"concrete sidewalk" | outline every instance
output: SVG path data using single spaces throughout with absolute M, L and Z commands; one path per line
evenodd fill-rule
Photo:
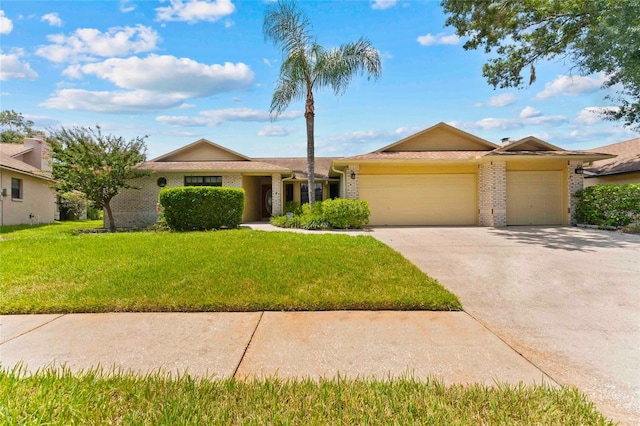
M 107 369 L 114 367 L 141 373 L 160 371 L 223 378 L 278 377 L 282 378 L 325 377 L 375 377 L 381 379 L 402 376 L 412 376 L 419 379 L 431 377 L 443 380 L 446 384 L 478 382 L 488 384 L 500 383 L 555 384 L 550 378 L 464 312 L 446 312 L 338 311 L 331 312 L 182 313 L 120 313 L 52 315 L 6 315 L 0 317 L 0 364 L 7 370 L 21 362 L 30 371 L 50 365 L 65 365 L 74 371 L 99 366 Z

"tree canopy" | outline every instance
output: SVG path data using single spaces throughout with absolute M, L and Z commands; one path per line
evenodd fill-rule
M 22 113 L 18 113 L 13 110 L 3 110 L 0 114 L 0 143 L 23 143 L 24 138 L 33 136 L 34 134 L 33 128 L 34 122 L 23 117 Z
M 115 231 L 115 224 L 110 204 L 111 200 L 122 188 L 135 188 L 131 183 L 131 179 L 147 175 L 148 171 L 139 170 L 134 167 L 146 159 L 146 150 L 145 137 L 137 137 L 128 141 L 121 137 L 103 134 L 99 126 L 94 129 L 89 127 L 62 128 L 51 132 L 48 140 L 52 147 L 53 163 L 53 176 L 58 182 L 57 189 L 64 192 L 71 191 L 79 191 L 85 194 L 88 200 L 92 201 L 97 208 L 105 208 L 111 231 Z
M 305 13 L 292 1 L 279 1 L 268 7 L 264 17 L 263 30 L 265 40 L 272 42 L 281 49 L 283 56 L 279 79 L 273 94 L 270 111 L 276 117 L 288 107 L 292 101 L 305 99 L 305 113 L 307 136 L 307 160 L 309 204 L 313 205 L 315 200 L 314 155 L 314 126 L 315 108 L 313 90 L 325 87 L 331 88 L 336 95 L 342 95 L 348 87 L 353 76 L 365 74 L 376 79 L 381 75 L 381 64 L 379 53 L 368 40 L 362 38 L 355 42 L 344 44 L 337 48 L 326 49 L 317 43 L 312 31 L 311 24 Z
M 528 70 L 528 84 L 536 81 L 536 64 L 543 60 L 561 59 L 569 62 L 571 71 L 576 70 L 583 75 L 603 72 L 605 79 L 603 88 L 613 88 L 616 94 L 605 96 L 616 106 L 602 111 L 608 119 L 623 121 L 625 125 L 640 131 L 640 2 L 636 0 L 534 0 L 497 1 L 493 0 L 443 0 L 442 5 L 447 16 L 446 24 L 455 27 L 457 36 L 468 37 L 464 45 L 465 50 L 483 48 L 486 53 L 493 53 L 498 56 L 489 60 L 483 67 L 483 75 L 493 87 L 524 87 L 523 81 Z

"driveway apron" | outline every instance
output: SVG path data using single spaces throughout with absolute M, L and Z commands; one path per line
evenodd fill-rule
M 604 414 L 623 424 L 640 424 L 640 236 L 604 231 L 564 227 L 450 228 L 374 228 L 371 235 L 400 252 L 422 270 L 459 296 L 465 310 L 560 384 L 574 385 L 586 394 Z

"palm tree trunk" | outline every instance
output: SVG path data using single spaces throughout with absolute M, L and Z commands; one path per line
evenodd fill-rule
M 315 117 L 314 108 L 314 102 L 312 93 L 309 91 L 306 98 L 305 112 L 307 135 L 307 161 L 308 183 L 308 191 L 309 205 L 312 206 L 315 202 L 315 182 L 314 137 L 314 121 Z

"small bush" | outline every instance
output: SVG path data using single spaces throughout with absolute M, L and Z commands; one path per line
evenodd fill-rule
M 204 230 L 231 228 L 236 228 L 241 224 L 245 201 L 244 190 L 239 188 L 217 187 L 208 187 L 185 187 L 165 188 L 160 191 L 159 200 L 167 225 L 170 229 L 179 231 Z
M 578 200 L 575 216 L 575 220 L 579 223 L 602 226 L 623 227 L 640 221 L 640 184 L 627 184 L 625 185 L 598 185 L 586 188 L 577 192 L 574 196 Z
M 293 217 L 281 216 L 273 216 L 270 221 L 272 225 L 284 228 L 297 228 L 313 230 L 328 229 L 343 229 L 360 228 L 368 223 L 370 211 L 367 202 L 362 200 L 344 199 L 336 199 L 313 203 L 313 208 L 306 204 L 297 209 L 292 210 Z
M 340 229 L 361 228 L 368 223 L 370 214 L 368 203 L 363 200 L 337 198 L 323 201 L 322 209 L 324 217 L 332 228 Z
M 82 220 L 86 218 L 87 212 L 87 199 L 81 194 L 73 192 L 66 192 L 60 195 L 60 210 L 62 215 L 68 220 Z
M 298 202 L 294 201 L 290 201 L 286 203 L 285 208 L 285 213 L 291 213 L 294 215 L 301 215 L 302 213 L 302 208 L 300 204 Z

